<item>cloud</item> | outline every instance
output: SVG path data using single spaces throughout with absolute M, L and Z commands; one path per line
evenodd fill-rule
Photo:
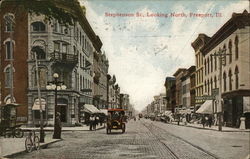
M 145 17 L 115 18 L 105 17 L 104 14 L 106 11 L 113 12 L 118 12 L 120 8 L 112 8 L 104 2 L 96 1 L 85 1 L 84 4 L 87 9 L 87 17 L 93 29 L 100 37 L 103 43 L 103 49 L 106 53 L 110 63 L 109 71 L 111 75 L 115 74 L 117 78 L 117 82 L 121 88 L 122 92 L 129 94 L 132 103 L 137 110 L 141 110 L 152 101 L 154 96 L 164 91 L 164 81 L 166 76 L 171 76 L 180 67 L 189 67 L 194 64 L 195 58 L 194 51 L 190 44 L 197 38 L 199 33 L 204 33 L 211 36 L 228 20 L 231 18 L 232 12 L 241 12 L 248 7 L 248 1 L 230 1 L 226 3 L 223 1 L 215 1 L 197 4 L 189 3 L 181 3 L 177 2 L 172 5 L 171 3 L 156 7 L 143 3 L 147 2 L 137 2 L 136 9 L 128 9 L 127 13 L 141 13 L 145 15 L 158 12 L 182 12 L 186 13 L 193 12 L 201 13 L 212 12 L 220 12 L 223 16 L 220 18 L 175 18 Z M 129 8 L 126 2 L 118 1 L 115 6 L 121 6 Z

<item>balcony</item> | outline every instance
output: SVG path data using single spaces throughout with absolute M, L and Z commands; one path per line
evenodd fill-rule
M 75 55 L 64 53 L 56 52 L 56 51 L 50 54 L 51 60 L 52 61 L 56 62 L 57 63 L 65 64 L 74 66 L 75 65 L 78 63 L 78 59 L 77 55 Z

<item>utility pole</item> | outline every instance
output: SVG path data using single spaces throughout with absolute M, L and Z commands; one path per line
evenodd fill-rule
M 44 136 L 43 121 L 43 111 L 42 106 L 41 95 L 40 84 L 40 80 L 38 67 L 37 56 L 37 52 L 34 52 L 35 61 L 36 71 L 36 78 L 37 84 L 38 96 L 40 108 L 40 142 L 43 143 L 44 141 Z
M 216 113 L 219 115 L 218 116 L 218 122 L 219 120 L 218 129 L 220 131 L 222 131 L 222 123 L 223 111 L 224 111 L 222 103 L 222 66 L 225 66 L 226 64 L 226 56 L 229 55 L 233 55 L 231 54 L 226 54 L 226 48 L 221 49 L 223 50 L 219 50 L 219 52 L 212 55 L 211 54 L 212 58 L 214 56 L 219 58 L 219 86 L 218 103 L 218 108 L 220 109 L 216 109 L 221 111 Z

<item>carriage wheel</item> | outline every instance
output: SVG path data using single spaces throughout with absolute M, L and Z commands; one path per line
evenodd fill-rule
M 20 128 L 18 128 L 14 130 L 14 136 L 17 138 L 22 138 L 24 135 L 23 129 L 22 131 Z
M 34 145 L 36 150 L 39 150 L 40 148 L 40 140 L 38 136 L 35 136 L 34 141 Z

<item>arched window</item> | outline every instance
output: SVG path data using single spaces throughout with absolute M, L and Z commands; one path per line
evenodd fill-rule
M 4 70 L 5 78 L 5 86 L 6 88 L 10 88 L 12 83 L 12 73 L 14 73 L 14 69 L 13 68 L 11 73 L 11 66 L 9 65 L 7 66 L 6 66 Z
M 238 89 L 239 87 L 239 71 L 237 66 L 236 65 L 235 72 L 235 89 Z
M 46 59 L 46 54 L 44 50 L 41 46 L 36 46 L 32 47 L 32 50 L 31 51 L 35 53 L 36 53 L 37 58 L 38 60 L 42 59 Z
M 207 92 L 207 84 L 205 80 L 205 92 Z
M 40 22 L 36 21 L 38 22 L 34 22 L 30 25 L 32 26 L 34 32 L 44 32 L 45 30 L 45 24 L 42 22 Z
M 4 15 L 5 25 L 5 30 L 6 32 L 10 32 L 13 31 L 13 25 L 15 17 L 14 16 L 12 13 L 8 13 Z
M 205 58 L 204 62 L 205 70 L 205 76 L 207 73 L 207 63 Z
M 213 71 L 213 59 L 212 55 L 210 59 L 211 65 L 211 74 Z
M 6 42 L 5 43 L 6 57 L 6 59 L 13 59 L 13 57 L 14 43 L 12 42 L 8 41 Z M 12 46 L 11 44 L 12 43 Z
M 210 87 L 209 78 L 207 82 L 208 96 L 210 93 Z
M 232 90 L 232 73 L 230 68 L 228 75 L 229 79 L 229 90 Z
M 213 88 L 213 79 L 211 77 L 210 83 L 211 87 L 211 91 Z
M 227 63 L 227 56 L 225 54 L 224 61 L 224 67 Z M 223 50 L 226 50 L 226 45 L 224 43 Z
M 229 52 L 230 56 L 229 54 L 229 63 L 233 62 L 232 61 L 232 43 L 231 38 L 228 45 Z
M 214 87 L 217 88 L 217 79 L 215 75 L 214 80 Z
M 239 40 L 238 42 L 238 36 L 236 36 L 235 39 L 235 59 L 237 60 L 239 56 L 238 49 L 238 44 Z
M 216 71 L 217 69 L 217 56 L 214 56 L 214 65 Z M 216 55 L 216 52 L 213 54 Z
M 224 71 L 223 75 L 223 79 L 224 87 L 224 92 L 225 92 L 227 88 L 226 85 L 227 85 L 226 80 L 226 73 Z
M 209 66 L 210 61 L 209 63 L 209 58 L 208 56 L 207 63 L 207 72 L 209 75 L 209 70 L 210 64 Z

